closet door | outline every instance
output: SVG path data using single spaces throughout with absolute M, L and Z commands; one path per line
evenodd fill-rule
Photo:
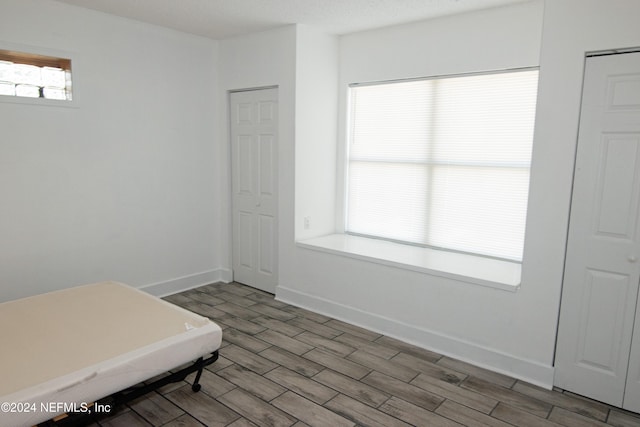
M 623 112 L 625 117 L 619 131 L 637 146 L 640 139 L 640 53 L 634 54 L 618 55 L 621 69 L 614 80 L 620 95 L 615 99 L 617 102 L 616 107 Z M 627 380 L 623 404 L 623 408 L 640 413 L 640 311 L 637 307 L 633 333 Z M 639 176 L 640 172 L 636 167 L 635 173 Z M 636 187 L 636 196 L 639 191 Z M 636 225 L 636 233 L 639 227 Z M 634 257 L 640 257 L 634 253 Z
M 640 243 L 638 225 L 638 210 L 640 187 L 640 52 L 587 58 L 586 65 L 569 233 L 556 356 L 555 384 L 559 387 L 617 406 L 623 406 L 628 371 L 636 377 L 631 381 L 637 383 L 640 378 L 639 365 L 640 326 L 635 330 L 639 338 L 634 342 L 631 362 L 629 356 L 631 351 L 640 275 Z
M 229 93 L 232 176 L 233 270 L 234 280 L 273 294 L 278 282 L 278 188 L 277 164 L 278 142 L 278 91 L 275 87 L 269 89 L 251 90 Z

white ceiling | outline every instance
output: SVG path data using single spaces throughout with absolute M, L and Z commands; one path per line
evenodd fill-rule
M 521 2 L 527 0 L 58 0 L 58 1 L 203 36 L 215 39 L 221 39 L 295 23 L 318 27 L 331 34 L 342 34 L 431 18 Z

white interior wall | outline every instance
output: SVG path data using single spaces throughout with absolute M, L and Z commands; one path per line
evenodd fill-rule
M 528 232 L 524 256 L 529 260 L 524 266 L 527 277 L 538 273 L 540 280 L 557 282 L 562 273 L 577 139 L 585 55 L 589 52 L 618 48 L 640 47 L 640 28 L 636 19 L 640 14 L 640 3 L 632 0 L 588 0 L 564 0 L 560 2 L 548 1 L 545 10 L 543 40 L 541 52 L 541 68 L 536 131 L 536 141 L 534 145 L 528 221 L 528 230 L 544 230 L 542 233 Z M 555 292 L 560 293 L 560 287 L 555 285 Z
M 541 282 L 531 270 L 516 293 L 494 289 L 297 247 L 292 258 L 282 260 L 282 269 L 292 272 L 281 280 L 277 292 L 279 298 L 448 354 L 547 386 L 551 384 L 557 301 L 548 302 L 548 295 L 556 295 L 558 283 Z M 543 7 L 541 0 L 512 6 L 342 36 L 339 45 L 339 117 L 345 116 L 346 86 L 350 83 L 534 66 L 539 65 Z M 296 194 L 304 193 L 308 182 L 298 180 Z M 544 256 L 544 248 L 537 248 L 530 258 Z M 305 151 L 304 142 L 296 140 L 296 149 Z M 316 180 L 323 180 L 327 174 L 318 174 Z M 344 133 L 344 123 L 339 132 Z
M 319 236 L 336 232 L 336 176 L 338 85 L 338 37 L 328 35 L 308 26 L 297 25 L 296 52 L 295 167 L 295 236 L 296 240 Z M 309 223 L 304 225 L 307 218 Z
M 230 180 L 231 175 L 228 124 L 229 119 L 228 104 L 228 91 L 244 89 L 277 86 L 279 99 L 278 184 L 278 200 L 279 260 L 289 259 L 285 254 L 291 252 L 294 232 L 294 147 L 295 131 L 296 25 L 291 25 L 272 30 L 224 40 L 220 41 L 219 56 L 220 71 L 219 84 L 220 93 L 218 106 L 221 112 L 221 121 L 224 125 L 220 126 L 218 137 L 221 142 L 217 156 L 216 171 L 225 178 L 220 181 L 220 189 L 224 202 L 222 217 L 223 226 L 219 238 L 223 249 L 222 264 L 227 266 L 231 279 L 232 231 Z
M 139 287 L 156 284 L 151 290 L 161 294 L 174 288 L 193 286 L 217 280 L 220 254 L 214 243 L 220 223 L 219 213 L 218 172 L 211 166 L 215 154 L 216 108 L 213 100 L 217 97 L 215 41 L 46 0 L 4 0 L 0 17 L 0 46 L 24 45 L 70 53 L 73 61 L 76 108 L 0 102 L 0 196 L 0 301 L 111 278 Z
M 523 275 L 535 284 L 547 284 L 548 292 L 532 303 L 542 306 L 558 307 L 565 255 L 575 156 L 577 145 L 585 55 L 589 52 L 625 48 L 640 48 L 640 27 L 637 20 L 640 15 L 640 3 L 633 0 L 562 0 L 564 1 L 546 1 L 540 63 L 541 67 L 539 97 L 530 191 L 527 239 L 524 256 L 527 261 L 523 266 Z M 563 305 L 577 303 L 573 301 L 563 301 Z M 552 329 L 547 332 L 554 337 L 556 330 Z

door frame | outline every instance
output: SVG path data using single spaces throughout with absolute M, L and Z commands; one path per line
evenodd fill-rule
M 574 155 L 574 160 L 571 185 L 571 195 L 566 233 L 566 237 L 564 259 L 562 277 L 560 292 L 561 297 L 558 312 L 556 324 L 556 338 L 554 347 L 553 360 L 554 367 L 557 369 L 558 356 L 558 350 L 560 339 L 560 326 L 562 306 L 569 302 L 564 300 L 564 289 L 567 282 L 567 266 L 570 255 L 569 251 L 570 247 L 569 243 L 571 228 L 571 220 L 574 207 L 574 203 L 576 180 L 576 175 L 578 166 L 578 154 L 580 147 L 580 141 L 582 136 L 580 123 L 584 119 L 583 114 L 583 107 L 588 59 L 592 58 L 606 56 L 614 56 L 640 53 L 640 48 L 628 48 L 626 49 L 611 49 L 600 51 L 586 52 L 584 57 L 580 103 L 580 110 Z M 636 312 L 632 321 L 632 331 L 638 323 L 638 301 L 640 291 L 634 300 L 636 308 Z M 626 407 L 623 394 L 623 401 L 618 405 L 611 405 L 629 410 L 636 411 Z M 627 390 L 628 374 L 630 366 L 627 366 L 627 377 L 625 381 L 625 395 Z M 557 372 L 554 376 L 554 386 L 559 386 L 557 380 Z M 594 398 L 592 395 L 587 397 Z M 631 353 L 631 344 L 629 350 Z
M 280 94 L 280 85 L 266 85 L 264 86 L 255 86 L 240 88 L 226 90 L 225 99 L 225 106 L 226 112 L 225 123 L 227 135 L 226 140 L 226 144 L 227 154 L 226 159 L 228 167 L 228 180 L 227 184 L 228 198 L 227 196 L 228 207 L 227 211 L 229 220 L 227 222 L 229 226 L 228 230 L 229 276 L 229 281 L 235 281 L 234 260 L 236 245 L 234 241 L 233 232 L 235 224 L 234 214 L 233 175 L 234 171 L 233 160 L 233 144 L 231 126 L 232 111 L 231 110 L 231 98 L 232 94 L 237 93 L 267 90 L 275 89 L 278 93 L 278 101 Z M 278 150 L 276 154 L 277 163 L 274 172 L 274 185 L 278 190 L 278 198 L 276 202 L 276 219 L 277 227 L 276 236 L 277 240 L 276 245 L 278 255 L 280 251 L 280 227 L 279 223 L 280 213 L 280 190 L 278 168 L 280 161 Z M 278 111 L 278 119 L 277 124 L 278 136 L 280 140 L 281 118 L 280 111 Z M 279 280 L 279 256 L 278 259 L 278 275 L 277 280 Z M 279 148 L 280 142 L 278 139 L 277 143 Z

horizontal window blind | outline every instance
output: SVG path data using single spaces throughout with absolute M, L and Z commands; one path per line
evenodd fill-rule
M 528 70 L 354 86 L 350 90 L 350 110 L 347 191 L 346 232 L 517 261 L 522 260 L 538 77 L 538 70 Z

